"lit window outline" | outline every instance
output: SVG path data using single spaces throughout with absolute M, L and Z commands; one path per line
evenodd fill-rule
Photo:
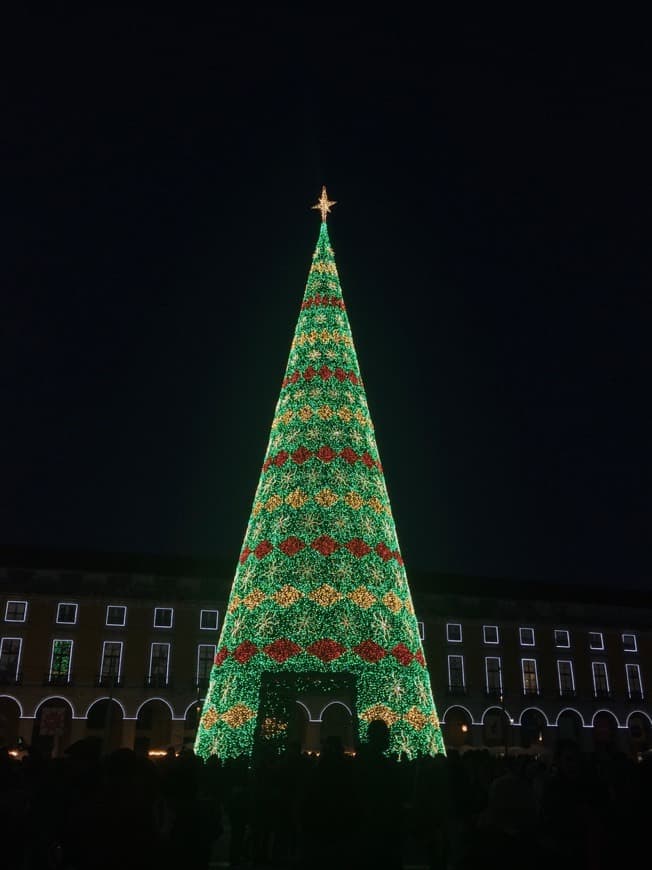
M 488 673 L 488 664 L 490 660 L 497 661 L 498 663 L 498 667 L 499 685 L 498 690 L 501 695 L 503 691 L 502 670 L 502 662 L 500 656 L 485 656 L 485 684 L 487 692 L 492 692 L 496 690 L 489 686 Z
M 105 623 L 106 627 L 125 627 L 127 622 L 127 605 L 120 605 L 108 604 L 106 611 Z M 113 622 L 109 622 L 109 609 L 122 609 L 123 613 L 123 620 L 121 623 Z
M 621 637 L 622 642 L 623 646 L 623 651 L 627 653 L 638 653 L 638 649 L 637 638 L 636 634 L 632 633 L 623 633 Z M 633 646 L 631 647 L 626 646 L 626 638 L 631 638 L 632 640 Z
M 519 640 L 520 646 L 534 647 L 536 645 L 535 638 L 535 632 L 534 628 L 528 627 L 519 627 Z M 526 642 L 524 639 L 524 632 L 530 632 L 531 642 Z
M 448 654 L 448 683 L 450 687 L 458 687 L 462 689 L 466 689 L 464 660 L 464 656 L 460 654 Z M 451 667 L 451 659 L 459 659 L 461 663 L 462 680 L 461 685 L 452 682 Z
M 165 682 L 167 687 L 169 683 L 169 674 L 171 653 L 171 646 L 170 642 L 153 641 L 150 645 L 149 678 L 151 681 L 153 674 L 152 676 L 153 653 L 154 646 L 162 646 L 167 647 L 166 668 Z
M 625 664 L 626 680 L 627 678 L 628 695 L 631 699 L 633 693 L 640 693 L 641 700 L 644 696 L 640 665 L 637 663 L 632 663 L 630 662 Z M 635 671 L 637 675 L 639 688 L 633 690 L 630 678 L 630 670 Z
M 572 692 L 575 693 L 576 689 L 574 673 L 574 666 L 572 660 L 557 660 L 557 664 L 558 684 L 560 695 L 561 696 L 565 690 L 564 690 L 562 686 L 560 664 L 568 664 L 569 668 L 572 686 Z
M 52 680 L 54 676 L 62 677 L 62 674 L 54 674 L 53 669 L 53 665 L 55 646 L 56 643 L 70 643 L 70 650 L 68 666 L 68 671 L 65 677 L 69 682 L 72 669 L 72 664 L 74 648 L 74 640 L 67 638 L 53 638 L 51 648 L 51 653 L 49 673 L 49 679 Z
M 19 600 L 11 599 L 6 602 L 4 619 L 6 622 L 17 623 L 23 623 L 27 621 L 28 601 Z M 23 619 L 19 619 L 13 618 L 8 616 L 9 606 L 13 604 L 20 604 L 24 605 Z
M 71 602 L 59 602 L 57 605 L 56 624 L 67 625 L 73 625 L 77 624 L 78 620 L 78 604 Z M 72 621 L 66 620 L 60 618 L 60 611 L 62 607 L 74 607 L 74 618 Z
M 153 627 L 158 629 L 169 630 L 173 628 L 174 624 L 174 608 L 165 606 L 167 607 L 160 606 L 154 608 L 154 616 Z M 164 611 L 170 611 L 170 625 L 157 625 L 157 614 Z
M 219 610 L 215 609 L 200 609 L 200 620 L 199 622 L 200 630 L 204 630 L 217 631 L 219 626 Z M 203 623 L 204 614 L 215 614 L 215 626 L 205 626 L 201 623 Z
M 100 667 L 100 677 L 104 679 L 114 675 L 118 682 L 122 679 L 122 675 L 123 653 L 124 645 L 123 641 L 103 640 L 102 655 Z M 117 675 L 104 674 L 104 666 L 105 652 L 107 644 L 118 644 L 120 648 L 120 652 L 118 662 L 118 671 Z
M 420 641 L 424 641 L 425 639 L 425 625 L 424 621 L 417 621 L 417 627 Z
M 525 663 L 530 662 L 534 663 L 535 691 L 535 693 L 530 692 L 527 694 L 539 694 L 539 686 L 538 669 L 537 660 L 533 658 L 521 658 L 522 685 L 524 693 L 528 692 L 525 683 Z
M 598 692 L 596 678 L 596 668 L 603 668 L 604 672 L 606 687 L 606 693 L 609 694 L 611 690 L 610 687 L 609 677 L 607 663 L 603 661 L 591 661 L 594 692 L 594 696 L 598 698 Z
M 553 629 L 553 636 L 555 647 L 558 648 L 566 649 L 570 648 L 570 634 L 569 630 L 563 629 Z M 560 643 L 558 639 L 557 635 L 565 635 L 566 641 L 565 643 Z
M 452 643 L 462 643 L 463 639 L 462 625 L 459 623 L 446 623 L 446 636 L 447 642 Z M 459 637 L 455 638 L 450 636 L 450 629 L 454 627 L 459 629 Z
M 202 644 L 197 645 L 196 677 L 196 684 L 199 685 L 201 679 L 207 679 L 204 677 L 200 678 L 199 674 L 200 662 L 200 653 L 202 648 L 207 647 L 213 650 L 211 658 L 214 660 L 216 654 L 217 648 L 217 644 Z M 209 671 L 210 674 L 210 668 Z
M 500 639 L 499 630 L 497 625 L 483 625 L 483 643 L 490 645 L 497 645 L 500 643 Z M 496 640 L 487 640 L 487 629 L 494 629 L 496 633 Z
M 604 636 L 602 632 L 593 631 L 588 633 L 589 635 L 589 648 L 594 651 L 602 651 L 605 649 L 604 640 Z M 594 645 L 593 637 L 594 638 L 598 637 L 600 645 Z
M 19 644 L 18 655 L 16 663 L 16 669 L 15 673 L 11 679 L 17 680 L 22 660 L 22 656 L 23 638 L 21 637 L 3 636 L 0 640 L 0 662 L 2 661 L 3 649 L 5 641 L 18 641 Z

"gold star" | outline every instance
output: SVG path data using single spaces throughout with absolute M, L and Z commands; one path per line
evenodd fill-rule
M 328 198 L 325 185 L 324 187 L 323 185 L 320 197 L 317 203 L 311 207 L 312 209 L 320 211 L 322 216 L 322 222 L 326 222 L 327 216 L 330 213 L 332 205 L 336 204 L 336 201 L 329 201 Z

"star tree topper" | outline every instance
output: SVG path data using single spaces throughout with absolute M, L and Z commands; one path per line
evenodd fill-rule
M 322 222 L 326 222 L 327 216 L 330 212 L 333 205 L 336 204 L 336 201 L 329 201 L 328 198 L 325 185 L 324 187 L 323 185 L 320 197 L 317 203 L 311 207 L 313 209 L 320 210 L 322 217 Z

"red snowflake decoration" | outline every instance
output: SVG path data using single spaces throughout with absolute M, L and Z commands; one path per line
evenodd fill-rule
M 341 656 L 345 650 L 344 646 L 334 640 L 326 638 L 312 643 L 307 648 L 307 652 L 315 656 L 324 662 L 329 662 Z
M 311 458 L 313 454 L 306 447 L 302 445 L 294 451 L 291 455 L 292 460 L 295 464 L 300 465 L 307 461 Z
M 289 639 L 283 638 L 275 641 L 264 648 L 264 652 L 271 658 L 280 663 L 295 655 L 301 651 L 301 647 Z
M 322 535 L 316 539 L 311 543 L 311 547 L 323 556 L 330 556 L 339 548 L 339 544 L 331 537 L 327 535 Z
M 407 666 L 413 660 L 414 656 L 412 652 L 403 644 L 399 642 L 391 651 L 391 655 L 399 661 L 402 665 Z
M 295 536 L 290 536 L 278 545 L 279 547 L 284 554 L 289 557 L 294 556 L 302 550 L 305 546 L 304 542 Z
M 228 649 L 224 646 L 216 655 L 214 659 L 214 664 L 219 667 L 224 661 L 228 655 Z
M 257 646 L 248 640 L 238 645 L 231 655 L 239 664 L 244 664 L 250 660 L 258 651 Z
M 256 546 L 253 552 L 257 559 L 261 560 L 270 553 L 273 549 L 272 545 L 268 540 L 264 540 Z
M 374 549 L 378 556 L 385 562 L 389 561 L 393 557 L 393 553 L 385 543 L 379 542 Z
M 366 556 L 372 550 L 366 543 L 366 542 L 359 538 L 353 538 L 348 543 L 344 544 L 351 554 L 359 558 Z
M 382 659 L 387 655 L 387 651 L 372 640 L 367 640 L 354 647 L 353 651 L 364 660 L 372 663 L 376 663 Z

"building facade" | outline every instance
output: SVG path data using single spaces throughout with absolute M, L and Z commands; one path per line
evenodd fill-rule
M 192 745 L 215 654 L 229 583 L 215 566 L 198 566 L 173 560 L 113 559 L 108 568 L 99 557 L 24 556 L 0 568 L 0 744 L 19 752 L 20 744 L 37 745 L 46 753 L 59 755 L 77 741 L 93 735 L 106 751 L 122 746 L 153 753 Z M 652 748 L 652 711 L 645 691 L 652 668 L 652 603 L 646 593 L 587 587 L 563 589 L 547 584 L 537 585 L 439 575 L 414 583 L 414 601 L 447 748 L 487 748 L 493 752 L 550 753 L 560 738 L 574 739 L 585 751 L 606 748 L 637 755 Z M 295 727 L 304 748 L 316 752 L 327 734 L 341 734 L 348 746 L 355 743 L 355 711 L 341 701 L 325 702 L 322 697 L 313 705 L 297 702 Z

